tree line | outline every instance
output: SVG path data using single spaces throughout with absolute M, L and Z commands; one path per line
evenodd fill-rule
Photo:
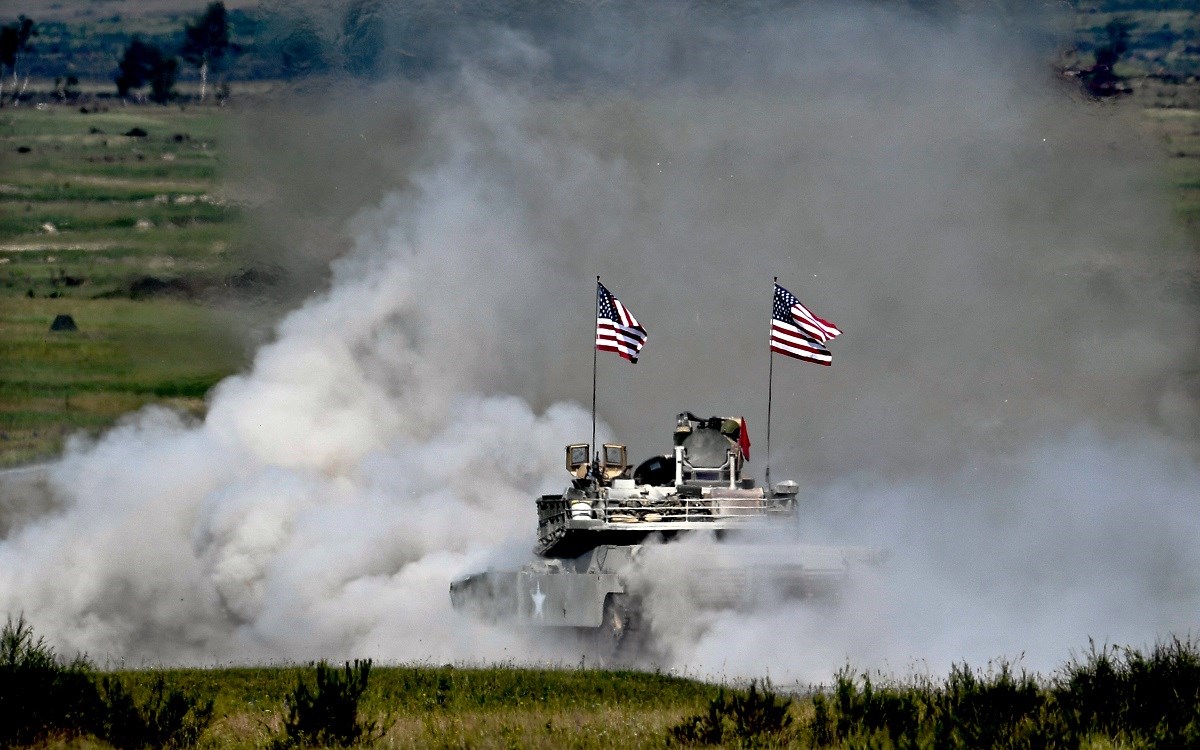
M 157 103 L 166 103 L 175 97 L 174 88 L 182 60 L 197 69 L 201 80 L 200 101 L 207 99 L 209 74 L 219 70 L 237 50 L 230 40 L 228 15 L 224 3 L 219 0 L 208 4 L 203 13 L 185 25 L 182 44 L 175 50 L 166 50 L 135 35 L 125 48 L 113 79 L 119 96 L 126 97 L 147 90 L 146 98 Z M 35 22 L 22 14 L 17 20 L 0 27 L 0 107 L 4 104 L 6 94 L 15 106 L 27 89 L 29 77 L 24 62 L 35 49 L 32 41 L 38 34 Z M 79 80 L 73 76 L 55 79 L 55 92 L 65 99 Z M 11 89 L 6 92 L 4 87 L 11 75 Z
M 207 94 L 209 72 L 219 67 L 231 49 L 228 20 L 225 5 L 218 0 L 209 4 L 204 12 L 184 29 L 184 40 L 176 56 L 168 54 L 152 43 L 145 42 L 135 35 L 125 50 L 114 79 L 119 96 L 126 97 L 132 91 L 149 86 L 149 100 L 164 104 L 174 96 L 173 90 L 179 67 L 179 58 L 198 69 L 201 79 L 200 101 L 204 101 Z
M 554 40 L 594 20 L 605 21 L 607 4 L 551 3 L 544 0 L 464 0 L 454 3 L 392 3 L 387 0 L 341 0 L 324 4 L 266 3 L 251 12 L 239 8 L 227 13 L 224 2 L 210 2 L 199 16 L 173 23 L 174 31 L 152 36 L 134 34 L 126 44 L 112 79 L 119 95 L 164 103 L 175 98 L 175 83 L 185 65 L 199 73 L 201 101 L 210 96 L 210 79 L 237 59 L 242 77 L 284 79 L 328 74 L 367 79 L 392 76 L 422 77 L 455 60 L 454 50 L 478 32 L 498 27 L 527 30 L 536 44 L 544 41 L 561 56 L 561 70 L 586 69 L 591 62 L 587 52 L 554 45 Z M 0 104 L 22 100 L 31 70 L 47 78 L 64 66 L 92 65 L 91 76 L 100 77 L 112 69 L 114 46 L 105 33 L 91 36 L 92 28 L 51 21 L 41 24 L 43 48 L 34 56 L 33 41 L 40 29 L 30 18 L 24 17 L 0 27 Z M 1062 72 L 1075 78 L 1089 95 L 1100 98 L 1129 92 L 1129 85 L 1115 72 L 1117 64 L 1150 39 L 1169 46 L 1179 41 L 1166 23 L 1152 35 L 1131 33 L 1138 24 L 1117 17 L 1103 28 L 1080 29 L 1072 66 Z M 713 12 L 715 20 L 738 17 L 738 7 L 755 8 L 755 2 L 698 3 Z M 73 98 L 76 77 L 56 78 L 54 93 L 62 100 Z M 1127 0 L 1102 0 L 1102 4 L 1122 4 Z M 108 20 L 120 24 L 119 14 Z M 1094 65 L 1083 66 L 1094 55 Z M 230 41 L 234 34 L 241 44 Z

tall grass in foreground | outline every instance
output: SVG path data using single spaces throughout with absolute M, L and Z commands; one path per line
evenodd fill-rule
M 78 728 L 78 733 L 97 732 L 100 722 L 96 720 L 100 704 L 88 665 L 80 659 L 67 663 L 61 662 L 43 639 L 34 637 L 31 627 L 21 618 L 8 621 L 0 635 L 0 747 L 31 744 L 54 732 L 66 733 L 68 727 Z
M 22 746 L 45 742 L 54 737 L 95 736 L 122 750 L 139 750 L 143 748 L 184 748 L 194 746 L 209 725 L 213 712 L 213 700 L 199 700 L 167 684 L 160 674 L 154 682 L 147 699 L 139 700 L 118 676 L 104 676 L 98 679 L 85 659 L 78 657 L 68 663 L 60 659 L 42 638 L 34 638 L 31 627 L 20 617 L 14 621 L 10 617 L 0 634 L 0 747 Z
M 670 728 L 669 741 L 681 745 L 722 745 L 753 746 L 776 743 L 785 740 L 794 720 L 790 711 L 792 700 L 774 694 L 769 683 L 764 683 L 761 690 L 756 682 L 752 681 L 748 691 L 733 690 L 727 694 L 723 689 L 709 704 L 707 711 L 688 718 Z
M 738 689 L 659 674 L 578 669 L 468 668 L 445 666 L 372 667 L 369 663 L 251 668 L 144 670 L 98 673 L 85 660 L 61 661 L 21 618 L 8 621 L 0 642 L 0 747 L 36 744 L 47 746 L 288 748 L 305 746 L 602 748 L 745 747 L 948 749 L 1200 748 L 1200 643 L 1176 638 L 1147 649 L 1092 645 L 1046 678 L 998 661 L 981 670 L 957 664 L 944 680 L 923 676 L 888 678 L 842 669 L 831 686 L 800 697 L 777 694 L 767 682 Z

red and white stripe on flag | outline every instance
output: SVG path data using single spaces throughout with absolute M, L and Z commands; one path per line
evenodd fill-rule
M 837 337 L 842 332 L 835 325 L 812 314 L 807 308 L 797 301 L 791 306 L 790 311 L 796 324 L 809 333 L 819 341 L 824 343 Z
M 771 323 L 770 350 L 788 356 L 829 366 L 832 360 L 831 353 L 825 346 L 805 335 L 803 331 L 796 326 L 773 319 Z
M 814 315 L 790 292 L 776 283 L 774 287 L 770 342 L 771 351 L 827 366 L 831 364 L 831 354 L 823 343 L 841 334 L 840 330 L 833 324 Z

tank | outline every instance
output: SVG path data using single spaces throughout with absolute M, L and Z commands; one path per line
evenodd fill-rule
M 565 467 L 572 480 L 561 494 L 538 496 L 536 559 L 519 570 L 478 572 L 453 581 L 449 587 L 453 607 L 487 619 L 523 622 L 539 627 L 581 630 L 589 636 L 591 650 L 601 662 L 617 663 L 654 649 L 646 617 L 647 601 L 661 584 L 699 609 L 749 609 L 780 597 L 808 599 L 834 597 L 856 563 L 877 563 L 881 553 L 866 548 L 830 547 L 764 541 L 796 527 L 798 483 L 788 480 L 764 488 L 742 474 L 749 444 L 741 417 L 698 417 L 687 411 L 676 417 L 672 451 L 630 466 L 624 444 L 605 443 L 594 454 L 589 443 L 566 445 Z M 700 535 L 716 542 L 697 549 L 672 543 Z

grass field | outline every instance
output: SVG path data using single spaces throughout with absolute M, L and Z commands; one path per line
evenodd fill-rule
M 86 113 L 73 106 L 0 109 L 0 452 L 0 465 L 13 465 L 53 454 L 73 431 L 97 432 L 121 415 L 153 401 L 200 413 L 207 388 L 239 365 L 243 354 L 230 333 L 230 316 L 210 301 L 237 267 L 230 248 L 237 235 L 242 210 L 220 196 L 220 139 L 226 118 L 220 110 L 137 107 Z M 49 325 L 58 314 L 72 315 L 78 332 L 50 332 Z
M 136 742 L 114 729 L 136 716 L 162 718 L 163 696 L 174 695 L 183 709 L 165 723 L 179 727 L 201 713 L 188 744 L 204 748 L 281 748 L 314 745 L 294 735 L 301 683 L 314 701 L 308 726 L 357 728 L 358 746 L 442 748 L 641 748 L 690 747 L 893 748 L 969 750 L 992 748 L 1112 748 L 1195 747 L 1200 735 L 1200 652 L 1194 642 L 1176 640 L 1145 649 L 1094 646 L 1044 678 L 1000 661 L 980 670 L 956 664 L 945 678 L 917 675 L 901 678 L 842 669 L 831 684 L 788 696 L 741 685 L 720 685 L 658 673 L 559 668 L 396 666 L 373 668 L 353 693 L 342 692 L 351 670 L 334 667 L 332 680 L 319 688 L 312 666 L 142 670 L 93 672 L 86 664 L 64 665 L 34 640 L 16 644 L 8 637 L 0 656 L 0 705 L 22 706 L 24 726 L 0 727 L 0 739 L 43 747 L 139 747 L 146 744 L 145 728 Z M 63 703 L 80 708 L 62 713 Z
M 718 694 L 719 686 L 660 674 L 590 670 L 430 667 L 375 667 L 359 708 L 361 719 L 379 725 L 378 737 L 368 745 L 384 747 L 459 748 L 663 748 L 669 727 L 700 711 Z M 312 682 L 312 667 L 183 669 L 113 672 L 102 675 L 122 680 L 136 701 L 145 701 L 158 678 L 189 695 L 214 699 L 213 721 L 200 740 L 200 747 L 245 749 L 269 747 L 282 730 L 285 704 L 301 677 Z M 48 747 L 111 747 L 92 737 L 48 742 Z
M 497 747 L 662 748 L 668 726 L 699 710 L 718 693 L 718 686 L 661 675 L 633 672 L 531 670 L 497 668 L 466 669 L 446 667 L 394 667 L 374 669 L 361 709 L 363 715 L 391 725 L 379 745 L 407 747 Z M 281 728 L 284 698 L 289 695 L 300 675 L 310 678 L 311 668 L 279 669 L 181 670 L 169 673 L 170 682 L 197 693 L 214 694 L 217 720 L 209 732 L 214 746 L 255 748 L 270 740 Z M 150 674 L 143 672 L 127 674 L 142 692 L 148 688 Z
M 1168 154 L 1167 171 L 1165 178 L 1172 192 L 1174 213 L 1200 251 L 1200 108 L 1152 108 L 1145 111 L 1145 118 L 1148 132 L 1161 140 Z

